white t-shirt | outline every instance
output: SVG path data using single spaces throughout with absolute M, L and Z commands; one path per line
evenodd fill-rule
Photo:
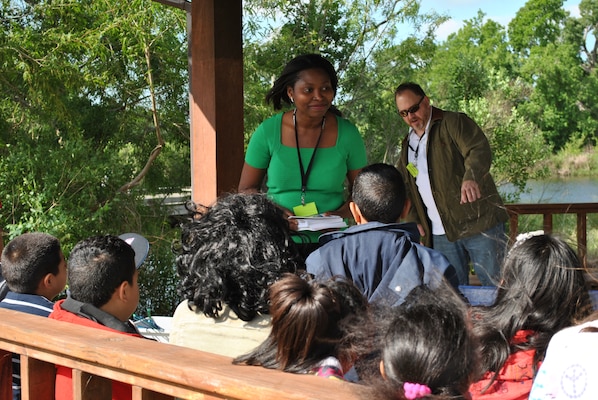
M 545 358 L 534 380 L 530 395 L 528 400 L 539 400 L 554 399 L 563 400 L 567 399 L 584 400 L 593 400 L 598 399 L 598 332 L 580 332 L 587 327 L 598 328 L 598 321 L 592 321 L 584 324 L 567 328 L 560 331 L 553 336 L 548 346 Z
M 271 319 L 269 315 L 258 315 L 252 321 L 246 322 L 237 317 L 233 311 L 227 306 L 223 307 L 218 319 L 207 317 L 202 313 L 197 313 L 189 308 L 186 300 L 179 304 L 173 316 L 171 330 L 169 338 L 169 343 L 230 357 L 236 357 L 250 352 L 264 341 L 270 333 L 270 323 Z
M 417 135 L 413 129 L 410 129 L 409 138 L 408 161 L 414 165 L 418 169 L 418 174 L 415 180 L 422 200 L 426 206 L 428 217 L 431 221 L 432 225 L 432 235 L 444 235 L 445 231 L 436 205 L 433 197 L 428 169 L 427 154 L 427 143 L 429 135 L 431 117 L 431 113 L 424 132 L 421 138 Z

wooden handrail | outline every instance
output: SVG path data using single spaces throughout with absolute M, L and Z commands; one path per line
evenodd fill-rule
M 230 358 L 196 350 L 77 325 L 4 309 L 0 310 L 0 400 L 11 400 L 11 385 L 10 352 L 21 353 L 22 400 L 54 400 L 54 386 L 55 364 L 73 368 L 73 400 L 95 400 L 106 399 L 105 393 L 110 393 L 112 379 L 133 385 L 133 400 L 196 399 L 230 399 L 249 400 L 272 399 L 357 399 L 359 385 L 308 375 L 299 375 L 256 367 L 232 365 Z
M 509 223 L 510 239 L 513 243 L 518 233 L 518 224 L 520 215 L 543 215 L 543 230 L 547 233 L 553 233 L 553 215 L 558 214 L 577 214 L 577 226 L 576 230 L 577 242 L 577 249 L 584 266 L 587 266 L 587 214 L 594 213 L 598 213 L 598 203 L 574 203 L 570 204 L 562 203 L 556 203 L 554 204 L 507 204 L 506 207 L 510 217 Z
M 73 369 L 73 400 L 101 400 L 111 389 L 111 382 L 115 380 L 131 384 L 133 388 L 133 400 L 198 399 L 228 399 L 249 400 L 272 399 L 342 399 L 354 400 L 359 397 L 358 385 L 306 375 L 299 375 L 270 370 L 259 367 L 233 366 L 230 358 L 186 348 L 127 336 L 8 310 L 0 309 L 0 394 L 0 400 L 11 400 L 11 352 L 21 354 L 22 400 L 49 400 L 54 398 L 54 385 L 55 365 L 63 365 Z M 553 232 L 553 214 L 577 214 L 577 248 L 584 265 L 587 261 L 587 213 L 598 213 L 598 203 L 581 203 L 577 204 L 506 204 L 510 217 L 510 237 L 513 241 L 518 234 L 519 215 L 543 215 L 543 228 L 545 232 Z

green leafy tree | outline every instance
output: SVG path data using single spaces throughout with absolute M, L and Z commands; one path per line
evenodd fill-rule
M 557 150 L 563 147 L 569 139 L 579 134 L 584 112 L 580 107 L 580 91 L 585 80 L 584 73 L 581 67 L 579 58 L 574 47 L 563 44 L 559 45 L 550 44 L 544 47 L 533 48 L 529 58 L 521 68 L 522 76 L 535 87 L 529 99 L 521 104 L 519 108 L 523 114 L 540 127 L 546 140 L 553 149 Z
M 526 3 L 509 25 L 509 39 L 512 47 L 520 53 L 520 77 L 534 88 L 529 97 L 523 99 L 518 108 L 522 115 L 534 122 L 542 131 L 546 140 L 554 151 L 561 149 L 571 140 L 580 140 L 585 144 L 595 144 L 598 112 L 595 105 L 597 100 L 596 91 L 597 86 L 595 70 L 596 50 L 596 18 L 598 6 L 595 1 L 585 0 L 580 3 L 580 18 L 570 17 L 562 8 L 562 1 L 552 0 L 534 0 Z
M 447 19 L 434 13 L 420 14 L 419 2 L 414 0 L 368 0 L 350 1 L 312 0 L 308 1 L 290 0 L 266 1 L 253 0 L 245 2 L 246 13 L 252 22 L 246 22 L 245 59 L 245 126 L 247 139 L 260 122 L 272 114 L 272 110 L 263 105 L 265 94 L 284 65 L 293 57 L 302 53 L 314 52 L 323 54 L 333 62 L 339 75 L 339 90 L 335 102 L 344 115 L 357 124 L 366 142 L 370 161 L 385 160 L 392 162 L 398 141 L 397 128 L 400 123 L 393 108 L 392 90 L 411 69 L 427 64 L 434 47 L 432 38 L 436 27 Z M 417 36 L 406 32 L 411 31 L 413 26 L 421 28 Z M 402 41 L 398 38 L 404 35 L 408 37 Z
M 539 46 L 543 47 L 549 44 L 557 41 L 560 36 L 562 25 L 566 16 L 566 12 L 562 8 L 563 4 L 563 0 L 528 0 L 524 6 L 518 11 L 508 27 L 509 41 L 515 51 L 525 54 L 529 54 L 531 48 Z
M 171 230 L 165 210 L 159 206 L 152 210 L 143 202 L 146 194 L 178 190 L 189 183 L 189 145 L 186 41 L 184 13 L 146 0 L 134 0 L 129 2 L 68 0 L 24 2 L 3 0 L 0 12 L 0 92 L 0 167 L 5 173 L 0 176 L 3 227 L 9 239 L 25 231 L 45 231 L 59 237 L 67 253 L 75 242 L 89 235 L 138 230 L 149 238 L 155 251 L 165 257 L 161 262 L 172 265 L 172 256 L 160 248 L 170 248 Z
M 487 136 L 493 151 L 493 162 L 491 171 L 496 183 L 499 187 L 509 184 L 513 186 L 509 200 L 516 200 L 524 190 L 529 179 L 540 179 L 546 176 L 548 172 L 546 163 L 550 155 L 541 131 L 534 123 L 524 118 L 517 110 L 515 106 L 517 99 L 525 95 L 530 89 L 524 83 L 517 81 L 513 82 L 500 75 L 493 77 L 489 90 L 484 97 L 462 102 L 460 108 L 478 123 Z
M 460 102 L 474 100 L 484 96 L 489 89 L 491 77 L 499 71 L 505 76 L 513 76 L 515 61 L 513 56 L 508 47 L 505 29 L 494 21 L 490 20 L 484 21 L 485 15 L 479 10 L 478 15 L 470 20 L 466 20 L 464 26 L 456 33 L 450 35 L 446 41 L 439 46 L 434 56 L 434 61 L 429 75 L 430 89 L 434 94 L 439 106 L 451 109 L 458 109 Z

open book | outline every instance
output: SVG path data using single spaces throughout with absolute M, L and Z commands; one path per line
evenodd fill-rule
M 317 215 L 304 217 L 292 216 L 288 219 L 296 219 L 298 223 L 298 231 L 318 231 L 326 229 L 339 229 L 348 227 L 345 222 L 340 216 L 334 215 L 329 216 Z

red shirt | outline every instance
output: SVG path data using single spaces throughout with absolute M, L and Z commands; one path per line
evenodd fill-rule
M 486 389 L 495 372 L 487 371 L 481 380 L 470 385 L 470 392 L 473 400 L 486 399 L 517 400 L 527 400 L 531 390 L 534 374 L 534 362 L 535 350 L 521 350 L 510 355 L 490 386 Z M 520 330 L 515 335 L 512 341 L 514 344 L 526 342 L 528 337 L 534 333 L 532 330 Z
M 89 319 L 79 316 L 66 310 L 62 309 L 61 305 L 65 300 L 60 300 L 54 304 L 54 309 L 48 318 L 63 321 L 118 333 L 131 336 L 142 337 L 141 335 L 123 332 L 112 329 Z M 72 377 L 72 369 L 57 364 L 55 392 L 55 400 L 73 400 Z M 130 400 L 132 397 L 132 389 L 131 385 L 116 381 L 112 381 L 112 400 Z

